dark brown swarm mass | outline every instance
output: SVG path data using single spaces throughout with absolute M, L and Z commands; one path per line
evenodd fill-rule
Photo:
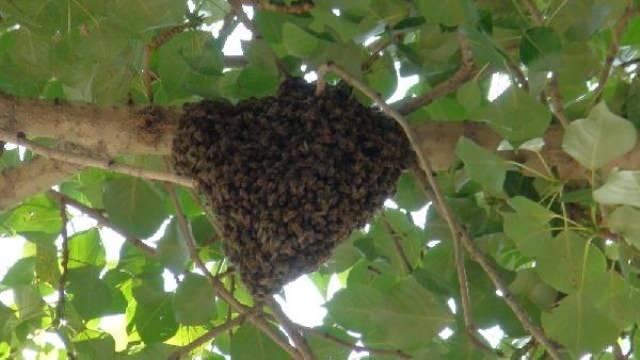
M 239 272 L 244 283 L 255 296 L 262 297 L 277 291 L 286 283 L 304 273 L 311 272 L 330 257 L 333 249 L 355 229 L 361 227 L 392 193 L 401 171 L 409 166 L 414 156 L 402 131 L 394 122 L 377 110 L 365 107 L 356 100 L 346 86 L 327 87 L 322 95 L 314 96 L 315 86 L 298 79 L 283 82 L 277 96 L 245 100 L 234 106 L 225 102 L 205 101 L 185 106 L 173 144 L 173 158 L 176 171 L 182 175 L 193 176 L 199 188 L 208 198 L 220 221 L 225 240 L 224 247 L 226 254 Z

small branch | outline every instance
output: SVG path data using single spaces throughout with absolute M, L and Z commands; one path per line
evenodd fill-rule
M 183 356 L 190 353 L 197 348 L 205 344 L 224 332 L 244 323 L 248 315 L 254 312 L 256 308 L 251 308 L 246 312 L 241 314 L 235 318 L 227 321 L 224 323 L 211 329 L 207 332 L 186 345 L 181 347 L 175 351 L 169 356 L 169 360 L 179 360 Z
M 62 240 L 61 249 L 62 254 L 61 263 L 61 271 L 58 286 L 58 302 L 56 306 L 56 316 L 54 322 L 54 326 L 57 327 L 61 326 L 64 319 L 65 297 L 65 289 L 68 273 L 68 266 L 70 253 L 68 243 L 69 240 L 67 231 L 68 219 L 66 211 L 66 203 L 64 199 L 59 199 L 60 215 L 62 221 L 61 236 Z
M 555 73 L 552 73 L 551 78 L 545 92 L 545 96 L 550 99 L 551 109 L 553 113 L 561 125 L 565 128 L 569 125 L 570 121 L 564 110 L 564 106 L 561 91 L 560 93 L 557 77 Z M 543 15 L 532 0 L 522 0 L 523 5 L 527 8 L 533 19 L 533 23 L 537 26 L 545 26 Z
M 400 242 L 400 237 L 396 231 L 386 218 L 387 217 L 381 216 L 381 219 L 383 224 L 393 241 L 396 251 L 401 259 L 407 273 L 407 274 L 411 274 L 413 271 L 411 264 Z
M 522 0 L 523 5 L 526 7 L 533 19 L 534 24 L 538 26 L 543 26 L 544 24 L 544 18 L 542 14 L 532 0 Z
M 627 358 L 624 354 L 620 346 L 617 341 L 612 344 L 612 349 L 613 355 L 615 360 L 627 360 Z
M 569 125 L 570 121 L 565 112 L 564 108 L 563 99 L 561 94 L 559 88 L 557 77 L 554 73 L 553 75 L 552 73 L 550 81 L 545 92 L 545 94 L 550 100 L 552 110 L 554 114 L 564 129 Z
M 99 225 L 110 228 L 121 235 L 132 245 L 151 257 L 156 257 L 157 255 L 156 249 L 148 245 L 141 240 L 129 234 L 124 230 L 113 224 L 101 211 L 87 206 L 59 192 L 52 190 L 48 190 L 47 195 L 56 200 L 67 204 L 79 210 L 79 211 L 97 221 Z
M 604 64 L 599 76 L 598 85 L 594 92 L 596 95 L 594 103 L 598 103 L 602 99 L 603 91 L 609 77 L 613 63 L 619 50 L 619 43 L 628 22 L 635 12 L 633 4 L 633 0 L 627 0 L 627 5 L 625 11 L 622 16 L 615 25 L 612 31 L 611 42 L 609 46 Z
M 65 162 L 77 165 L 94 167 L 119 173 L 152 180 L 162 181 L 179 184 L 188 187 L 193 187 L 193 180 L 190 178 L 169 173 L 144 169 L 116 163 L 112 160 L 108 159 L 99 159 L 88 156 L 76 154 L 46 147 L 26 139 L 25 135 L 21 133 L 12 133 L 6 130 L 0 129 L 0 140 L 9 142 L 26 147 L 35 153 L 48 158 Z
M 170 184 L 166 184 L 166 189 L 169 194 L 170 198 L 175 210 L 180 230 L 184 235 L 191 259 L 199 270 L 206 276 L 210 284 L 218 296 L 228 303 L 235 310 L 241 313 L 246 312 L 248 308 L 237 300 L 232 294 L 228 292 L 223 283 L 208 270 L 198 254 L 196 244 L 177 197 L 174 187 Z M 265 319 L 258 315 L 250 314 L 249 319 L 252 323 L 295 359 L 302 359 L 300 353 L 287 342 L 283 337 L 279 336 L 276 331 Z
M 414 359 L 411 355 L 407 354 L 400 350 L 392 350 L 371 348 L 369 347 L 357 345 L 355 342 L 351 342 L 340 338 L 317 329 L 307 327 L 300 325 L 295 325 L 304 332 L 319 336 L 325 339 L 333 342 L 337 344 L 353 350 L 357 352 L 367 352 L 372 355 L 389 356 L 394 356 L 400 359 Z
M 244 11 L 242 7 L 243 5 L 243 0 L 228 0 L 228 1 L 232 8 L 232 10 L 248 30 L 251 31 L 256 38 L 261 38 L 261 36 L 255 27 L 251 20 Z
M 455 73 L 447 80 L 439 84 L 423 95 L 413 98 L 401 104 L 398 110 L 400 114 L 405 115 L 410 113 L 420 108 L 429 104 L 435 100 L 456 90 L 463 84 L 473 78 L 474 67 L 473 54 L 469 43 L 459 31 L 457 37 L 461 53 L 461 60 L 462 64 L 459 70 Z
M 520 87 L 526 91 L 529 91 L 529 84 L 527 79 L 525 75 L 518 65 L 513 63 L 512 61 L 508 61 L 507 64 L 508 67 L 516 81 L 516 82 Z
M 371 45 L 371 53 L 365 62 L 362 63 L 361 68 L 363 71 L 367 71 L 380 56 L 380 53 L 393 43 L 392 37 L 386 37 L 377 41 Z
M 143 79 L 146 93 L 149 103 L 153 103 L 153 99 L 152 82 L 155 76 L 151 71 L 150 66 L 152 56 L 155 51 L 170 40 L 170 39 L 188 29 L 198 26 L 200 22 L 194 21 L 188 21 L 186 23 L 174 26 L 167 29 L 154 36 L 151 40 L 145 47 L 143 61 Z
M 266 303 L 272 311 L 275 318 L 289 336 L 304 360 L 312 360 L 316 359 L 305 338 L 299 331 L 295 324 L 289 319 L 280 306 L 274 298 L 266 299 Z
M 462 243 L 470 254 L 471 258 L 481 266 L 496 288 L 503 293 L 503 298 L 527 331 L 540 343 L 545 347 L 553 360 L 559 360 L 560 356 L 554 345 L 537 325 L 532 322 L 524 308 L 517 302 L 491 261 L 481 252 L 465 230 L 457 224 L 449 206 L 444 200 L 438 184 L 434 177 L 432 167 L 428 159 L 420 150 L 418 140 L 413 130 L 407 123 L 401 113 L 392 108 L 382 100 L 376 92 L 335 64 L 321 65 L 335 73 L 352 86 L 359 90 L 374 101 L 382 110 L 386 114 L 396 121 L 403 130 L 411 146 L 415 150 L 419 164 L 431 187 L 433 200 L 440 214 L 447 223 L 454 239 Z
M 633 65 L 640 63 L 640 57 L 636 58 L 629 60 L 621 63 L 617 66 L 625 68 L 630 66 Z

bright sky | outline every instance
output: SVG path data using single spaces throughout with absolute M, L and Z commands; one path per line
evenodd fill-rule
M 307 276 L 303 276 L 284 287 L 285 298 L 279 298 L 285 312 L 293 321 L 308 326 L 320 325 L 326 313 L 323 305 L 325 301 L 312 282 Z M 0 254 L 0 280 L 6 272 L 22 255 L 25 247 L 30 245 L 19 237 L 0 238 L 1 249 Z M 126 346 L 125 315 L 117 315 L 103 318 L 100 325 L 104 330 L 109 332 L 114 336 L 118 350 L 122 349 Z M 101 233 L 106 251 L 107 261 L 114 265 L 117 261 L 120 248 L 124 240 L 120 235 L 108 229 L 102 229 Z M 251 40 L 251 34 L 241 23 L 229 38 L 223 51 L 227 55 L 242 55 L 241 42 Z M 69 224 L 69 234 L 95 226 L 95 221 L 72 209 L 73 217 Z M 392 102 L 403 98 L 409 88 L 418 82 L 418 76 L 402 77 L 398 74 L 398 87 L 396 91 L 387 101 Z M 509 77 L 498 75 L 493 82 L 489 96 L 491 100 L 496 97 L 509 86 Z M 50 333 L 45 333 L 37 336 L 35 340 L 39 343 L 51 343 L 58 347 L 63 347 L 57 335 Z M 498 327 L 484 330 L 486 337 L 495 345 L 503 335 Z M 420 227 L 424 227 L 426 207 L 411 214 L 416 224 Z M 343 286 L 335 275 L 329 285 L 329 298 Z M 13 304 L 13 295 L 11 291 L 0 292 L 0 301 L 9 306 Z M 172 291 L 176 285 L 174 278 L 166 270 L 165 277 L 165 290 Z M 22 353 L 26 359 L 36 359 L 36 351 L 26 350 Z M 211 31 L 216 35 L 221 26 L 221 22 L 211 26 Z M 57 300 L 57 296 L 53 295 L 45 300 L 54 305 Z M 441 336 L 445 338 L 452 334 L 451 329 L 444 329 Z M 384 205 L 393 209 L 397 206 L 389 199 Z M 354 354 L 349 359 L 357 359 L 367 354 Z M 306 79 L 311 80 L 315 79 L 315 73 L 310 73 Z M 161 231 L 148 241 L 152 242 L 158 239 Z M 245 8 L 248 14 L 252 16 L 251 8 Z

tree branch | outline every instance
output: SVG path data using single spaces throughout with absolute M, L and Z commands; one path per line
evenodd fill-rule
M 469 43 L 460 32 L 457 32 L 457 39 L 460 47 L 462 64 L 459 70 L 455 73 L 447 80 L 439 84 L 423 95 L 413 98 L 399 104 L 398 112 L 403 115 L 408 114 L 420 108 L 429 104 L 435 100 L 456 90 L 463 84 L 473 77 L 474 69 L 473 55 Z
M 234 327 L 242 325 L 245 321 L 248 315 L 254 312 L 256 308 L 251 308 L 246 312 L 239 315 L 237 317 L 211 329 L 187 345 L 181 347 L 175 351 L 169 356 L 169 360 L 179 360 L 183 356 L 189 353 L 210 341 L 222 333 L 233 328 Z
M 79 211 L 97 221 L 99 225 L 110 228 L 125 238 L 130 244 L 139 249 L 144 253 L 151 257 L 157 257 L 157 250 L 148 245 L 141 240 L 127 233 L 126 231 L 115 225 L 100 211 L 87 206 L 59 192 L 52 190 L 48 190 L 47 195 L 56 200 L 67 204 L 79 210 Z
M 247 311 L 248 307 L 242 304 L 230 293 L 227 290 L 220 280 L 213 276 L 202 261 L 198 254 L 196 244 L 180 205 L 179 201 L 175 193 L 174 187 L 170 184 L 166 184 L 166 188 L 176 212 L 176 216 L 180 230 L 184 235 L 191 259 L 199 270 L 206 276 L 217 295 L 225 301 L 236 311 L 242 313 Z M 299 352 L 294 348 L 282 337 L 275 330 L 265 319 L 258 315 L 250 314 L 249 319 L 254 325 L 269 337 L 295 359 L 302 359 Z
M 554 360 L 559 360 L 560 356 L 554 345 L 537 325 L 532 322 L 525 310 L 515 299 L 500 276 L 497 270 L 487 257 L 479 250 L 464 228 L 460 227 L 457 223 L 448 205 L 444 200 L 438 184 L 434 177 L 434 171 L 427 157 L 420 151 L 419 142 L 411 127 L 406 122 L 402 114 L 392 108 L 381 99 L 377 93 L 339 67 L 333 64 L 322 66 L 336 74 L 370 98 L 381 108 L 383 112 L 395 120 L 405 133 L 418 158 L 418 162 L 426 177 L 431 187 L 432 198 L 440 214 L 449 226 L 454 242 L 458 241 L 464 245 L 474 261 L 478 262 L 497 289 L 503 293 L 503 298 L 527 331 L 543 345 Z
M 193 187 L 193 179 L 166 172 L 162 172 L 134 167 L 128 165 L 116 163 L 110 159 L 99 159 L 84 155 L 77 154 L 46 147 L 26 139 L 25 134 L 21 133 L 13 133 L 0 129 L 0 140 L 9 142 L 26 147 L 37 154 L 51 159 L 66 162 L 77 165 L 94 167 L 115 172 L 147 179 L 176 183 L 188 187 Z
M 627 0 L 627 5 L 622 16 L 615 25 L 612 31 L 611 42 L 608 49 L 604 64 L 599 76 L 597 88 L 593 91 L 596 95 L 594 103 L 598 103 L 602 99 L 603 91 L 609 77 L 613 63 L 619 50 L 619 43 L 627 24 L 632 16 L 636 12 L 633 4 L 633 0 Z
M 61 236 L 62 240 L 61 249 L 61 271 L 58 286 L 58 301 L 56 307 L 56 316 L 54 322 L 54 326 L 57 327 L 61 326 L 64 318 L 65 298 L 65 286 L 68 274 L 68 266 L 70 253 L 68 243 L 69 239 L 67 230 L 68 220 L 66 209 L 66 203 L 64 199 L 59 199 L 60 215 L 62 221 Z

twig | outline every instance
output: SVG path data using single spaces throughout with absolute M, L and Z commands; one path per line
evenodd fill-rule
M 190 343 L 181 347 L 173 352 L 169 357 L 169 360 L 178 360 L 183 356 L 191 352 L 200 346 L 205 344 L 225 331 L 230 330 L 234 327 L 242 325 L 249 314 L 254 312 L 257 308 L 251 308 L 246 312 L 241 314 L 235 318 L 227 321 L 224 323 L 211 329 Z
M 522 0 L 523 5 L 526 7 L 533 19 L 533 22 L 538 26 L 543 26 L 544 24 L 544 18 L 542 14 L 535 4 L 534 4 L 532 0 Z
M 622 16 L 615 25 L 612 31 L 611 42 L 608 49 L 606 59 L 598 79 L 598 84 L 594 92 L 596 96 L 593 103 L 598 103 L 602 99 L 603 91 L 610 74 L 613 63 L 619 50 L 619 45 L 620 39 L 623 34 L 627 24 L 631 17 L 635 12 L 632 0 L 627 0 L 627 5 L 625 11 Z
M 555 116 L 561 125 L 566 128 L 569 124 L 570 120 L 567 116 L 564 110 L 564 106 L 561 91 L 560 93 L 557 77 L 555 73 L 552 73 L 549 83 L 545 91 L 545 96 L 549 98 L 550 100 L 552 110 Z M 533 19 L 533 23 L 538 26 L 544 26 L 544 19 L 543 15 L 532 0 L 522 0 L 523 5 L 527 8 Z
M 297 4 L 286 5 L 282 4 L 275 4 L 268 1 L 270 0 L 242 0 L 241 3 L 247 6 L 257 6 L 261 10 L 271 11 L 292 14 L 303 14 L 307 13 L 313 9 L 314 5 L 312 2 L 305 2 Z
M 395 120 L 404 131 L 411 146 L 415 151 L 421 168 L 431 186 L 432 198 L 440 214 L 448 224 L 455 242 L 457 238 L 465 247 L 474 261 L 478 262 L 497 289 L 502 292 L 503 298 L 527 331 L 540 343 L 544 346 L 554 360 L 559 360 L 560 357 L 554 345 L 546 336 L 540 328 L 532 322 L 525 310 L 517 301 L 498 272 L 494 265 L 481 251 L 471 239 L 465 229 L 459 226 L 455 220 L 450 208 L 443 198 L 437 182 L 434 178 L 432 168 L 429 161 L 421 150 L 415 134 L 400 112 L 396 111 L 383 101 L 376 92 L 335 64 L 327 64 L 321 66 L 335 73 L 352 86 L 359 90 L 374 101 L 382 110 L 386 114 Z
M 145 46 L 143 58 L 143 79 L 145 90 L 149 103 L 153 103 L 153 98 L 152 83 L 154 76 L 150 69 L 151 59 L 153 52 L 163 45 L 176 35 L 188 29 L 190 29 L 198 25 L 198 22 L 194 21 L 188 21 L 186 23 L 174 26 L 167 29 L 154 36 L 149 43 Z
M 625 68 L 632 65 L 636 65 L 636 64 L 640 63 L 640 57 L 637 57 L 623 62 L 618 65 L 617 66 Z
M 371 53 L 369 57 L 362 63 L 361 68 L 363 71 L 367 71 L 380 56 L 380 52 L 381 52 L 393 43 L 391 36 L 377 41 L 371 45 Z
M 396 231 L 386 218 L 382 215 L 381 218 L 382 222 L 393 241 L 396 251 L 401 259 L 407 273 L 407 274 L 411 274 L 413 271 L 411 264 L 403 248 L 398 235 Z
M 68 274 L 68 266 L 70 253 L 68 243 L 69 240 L 67 231 L 68 219 L 66 211 L 66 203 L 64 199 L 59 199 L 60 215 L 62 221 L 61 236 L 62 240 L 61 249 L 61 271 L 58 286 L 58 302 L 56 306 L 56 315 L 54 324 L 55 328 L 61 325 L 64 318 L 65 298 L 65 286 Z
M 511 62 L 513 61 L 509 61 L 508 60 L 507 65 L 516 81 L 519 86 L 523 89 L 527 91 L 529 91 L 529 84 L 527 79 L 523 72 L 518 65 L 517 65 Z
M 459 31 L 457 37 L 461 53 L 461 60 L 462 64 L 459 70 L 455 73 L 447 80 L 439 84 L 426 93 L 402 103 L 398 109 L 399 114 L 406 115 L 420 108 L 429 104 L 435 100 L 452 92 L 459 88 L 464 83 L 473 78 L 474 64 L 472 51 L 469 43 Z
M 280 306 L 274 298 L 268 298 L 265 302 L 271 309 L 275 318 L 280 324 L 285 331 L 290 336 L 292 341 L 300 353 L 303 360 L 312 360 L 316 359 L 306 340 L 294 323 L 289 319 Z
M 96 220 L 99 225 L 111 228 L 113 230 L 121 235 L 132 245 L 151 257 L 156 257 L 157 255 L 156 249 L 148 245 L 141 240 L 129 234 L 121 228 L 115 225 L 99 210 L 87 206 L 63 194 L 53 190 L 47 191 L 47 195 L 56 200 L 67 204 L 77 209 L 84 214 Z
M 373 355 L 388 356 L 394 356 L 401 359 L 414 359 L 411 355 L 407 354 L 400 350 L 377 349 L 364 346 L 358 345 L 354 342 L 347 341 L 335 336 L 314 328 L 310 328 L 302 325 L 297 324 L 296 326 L 304 332 L 313 334 L 315 335 L 331 341 L 337 344 L 348 348 L 358 352 L 367 352 Z
M 29 149 L 35 153 L 48 158 L 78 165 L 94 167 L 133 176 L 154 180 L 162 181 L 179 184 L 188 187 L 193 187 L 193 179 L 165 172 L 160 172 L 116 163 L 110 159 L 99 159 L 84 155 L 76 154 L 46 147 L 26 139 L 26 136 L 22 133 L 12 133 L 0 128 L 0 140 L 23 146 Z
M 251 31 L 256 38 L 261 38 L 261 36 L 255 27 L 251 20 L 244 11 L 242 7 L 243 3 L 243 0 L 228 0 L 228 1 L 232 8 L 232 10 L 248 30 Z
M 624 354 L 620 346 L 617 341 L 612 344 L 612 350 L 614 357 L 615 360 L 626 360 L 627 358 Z
M 187 247 L 192 260 L 200 271 L 206 276 L 217 295 L 225 301 L 238 312 L 246 312 L 248 308 L 237 300 L 232 294 L 228 292 L 223 283 L 217 278 L 211 274 L 198 254 L 196 244 L 180 205 L 175 190 L 171 184 L 166 184 L 166 188 L 175 210 L 179 226 L 184 235 Z M 249 314 L 249 320 L 258 328 L 295 359 L 302 359 L 300 353 L 294 348 L 281 336 L 277 334 L 273 327 L 263 318 L 257 314 Z

